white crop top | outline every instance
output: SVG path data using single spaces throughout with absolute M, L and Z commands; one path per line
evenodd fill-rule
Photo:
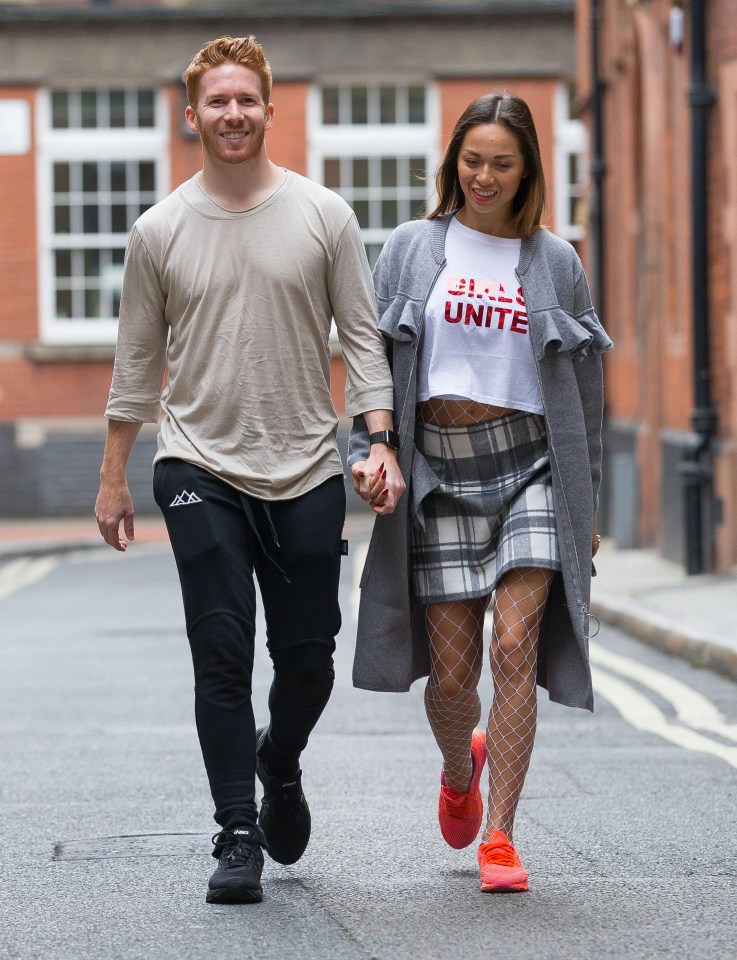
M 537 373 L 529 334 L 526 308 L 515 270 L 519 261 L 521 241 L 491 236 L 464 226 L 454 217 L 450 223 L 445 242 L 446 265 L 438 277 L 427 302 L 418 369 L 418 401 L 434 397 L 467 398 L 478 402 L 541 414 L 543 410 Z

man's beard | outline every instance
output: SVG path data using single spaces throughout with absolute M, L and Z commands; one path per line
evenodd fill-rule
M 265 128 L 249 131 L 248 136 L 248 148 L 246 152 L 231 153 L 225 148 L 219 134 L 213 134 L 208 131 L 201 131 L 201 137 L 203 148 L 209 155 L 225 163 L 236 165 L 250 161 L 260 152 L 265 138 Z

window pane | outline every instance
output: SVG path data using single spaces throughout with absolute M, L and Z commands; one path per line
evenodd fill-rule
M 71 251 L 67 250 L 59 250 L 55 252 L 55 273 L 56 277 L 67 277 L 71 276 Z
M 323 162 L 323 179 L 324 185 L 332 189 L 335 189 L 341 186 L 340 179 L 340 162 L 339 158 L 325 158 Z
M 339 124 L 339 91 L 337 87 L 324 87 L 322 93 L 322 120 L 323 124 Z
M 138 127 L 153 127 L 155 124 L 155 104 L 153 90 L 140 90 L 138 93 Z
M 383 124 L 392 124 L 396 123 L 396 91 L 394 87 L 380 87 L 380 122 Z
M 68 193 L 70 188 L 70 169 L 68 163 L 55 163 L 53 169 L 53 176 L 54 192 L 59 193 Z
M 110 90 L 110 128 L 121 128 L 125 126 L 125 92 L 122 90 Z
M 84 204 L 82 208 L 83 230 L 84 233 L 97 233 L 99 229 L 99 217 L 97 205 Z
M 354 158 L 352 164 L 353 188 L 366 188 L 369 184 L 369 169 L 368 158 Z
M 425 88 L 422 86 L 413 86 L 409 88 L 409 123 L 425 123 Z
M 97 96 L 95 91 L 81 91 L 81 109 L 82 121 L 81 126 L 84 128 L 93 128 L 97 126 Z
M 353 209 L 358 221 L 359 225 L 362 229 L 367 229 L 369 226 L 369 205 L 368 201 L 361 200 L 359 201 L 354 201 L 352 205 Z
M 111 227 L 112 233 L 127 233 L 128 229 L 127 208 L 125 204 L 113 204 L 111 210 L 112 218 Z
M 579 158 L 577 154 L 568 154 L 568 161 L 569 168 L 568 175 L 568 180 L 570 184 L 577 184 L 579 180 L 578 171 L 578 162 Z
M 112 250 L 112 263 L 115 265 L 123 265 L 125 256 L 125 248 L 121 247 L 122 248 L 116 248 Z
M 101 314 L 100 311 L 100 291 L 97 289 L 85 290 L 84 301 L 85 299 L 85 318 L 99 318 Z
M 58 290 L 56 294 L 56 316 L 62 319 L 66 319 L 72 317 L 72 295 L 71 291 L 65 290 Z
M 366 124 L 368 121 L 368 106 L 367 89 L 364 87 L 353 87 L 351 90 L 351 123 L 355 125 L 360 124 Z
M 392 228 L 398 225 L 399 221 L 398 212 L 398 205 L 396 200 L 383 200 L 381 204 L 381 211 L 382 221 L 381 226 L 384 228 Z
M 395 158 L 381 157 L 381 183 L 382 187 L 395 187 L 397 184 L 397 161 Z
M 61 129 L 68 128 L 69 124 L 69 114 L 68 95 L 64 92 L 57 91 L 52 93 L 51 101 L 52 109 L 52 127 L 56 129 Z
M 124 162 L 117 161 L 110 164 L 110 176 L 111 180 L 110 189 L 114 192 L 125 192 L 127 187 L 126 166 Z
M 100 273 L 100 251 L 96 250 L 84 250 L 84 274 L 88 277 L 97 277 Z
M 411 219 L 421 219 L 425 214 L 426 210 L 425 199 L 413 199 L 410 204 L 410 215 Z
M 138 164 L 139 184 L 139 190 L 142 192 L 155 192 L 155 164 L 152 162 L 142 162 Z
M 71 232 L 70 227 L 70 208 L 66 205 L 58 205 L 54 207 L 54 231 L 58 234 L 67 234 Z
M 383 244 L 366 244 L 365 247 L 369 263 L 372 269 L 375 265 L 381 252 Z
M 86 193 L 95 193 L 98 189 L 98 167 L 96 163 L 82 163 L 82 190 Z
M 426 161 L 424 157 L 411 157 L 409 161 L 409 179 L 410 185 L 417 185 L 423 181 L 425 177 L 426 171 L 425 172 Z

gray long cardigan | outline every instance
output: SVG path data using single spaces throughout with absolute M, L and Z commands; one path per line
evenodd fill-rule
M 601 437 L 603 398 L 601 353 L 612 345 L 594 313 L 582 265 L 571 244 L 542 229 L 530 238 L 523 240 L 517 274 L 524 296 L 543 402 L 552 471 L 554 501 L 562 569 L 554 578 L 542 623 L 539 643 L 538 682 L 548 690 L 551 699 L 562 704 L 593 709 L 592 683 L 588 657 L 588 619 L 592 568 L 591 539 L 601 473 Z M 407 691 L 413 681 L 430 673 L 429 650 L 423 607 L 412 600 L 409 567 L 410 522 L 422 523 L 422 500 L 439 482 L 414 444 L 417 360 L 427 298 L 445 262 L 444 243 L 451 214 L 434 220 L 413 221 L 397 228 L 386 243 L 374 272 L 380 330 L 385 338 L 394 381 L 395 426 L 400 436 L 399 464 L 409 488 L 393 514 L 376 518 L 361 582 L 361 596 L 353 677 L 355 687 L 379 691 Z M 365 421 L 357 416 L 351 432 L 348 455 L 349 464 L 366 459 L 369 447 Z

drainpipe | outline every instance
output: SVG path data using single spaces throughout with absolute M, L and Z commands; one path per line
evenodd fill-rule
M 717 415 L 712 403 L 709 339 L 708 226 L 707 155 L 708 113 L 716 98 L 716 91 L 707 82 L 706 57 L 706 0 L 691 0 L 690 58 L 691 62 L 690 84 L 687 95 L 691 113 L 691 243 L 693 339 L 693 389 L 694 405 L 691 416 L 691 427 L 696 440 L 684 454 L 679 467 L 684 487 L 684 525 L 686 570 L 689 575 L 699 574 L 711 569 L 713 565 L 714 531 L 713 504 L 713 458 L 712 441 L 716 433 Z
M 606 172 L 604 146 L 604 83 L 601 76 L 600 59 L 601 0 L 590 0 L 590 39 L 591 61 L 593 148 L 591 171 L 593 186 L 593 194 L 591 200 L 591 215 L 593 239 L 592 250 L 592 277 L 593 297 L 599 317 L 605 322 L 604 295 L 605 266 L 604 207 L 604 180 Z

